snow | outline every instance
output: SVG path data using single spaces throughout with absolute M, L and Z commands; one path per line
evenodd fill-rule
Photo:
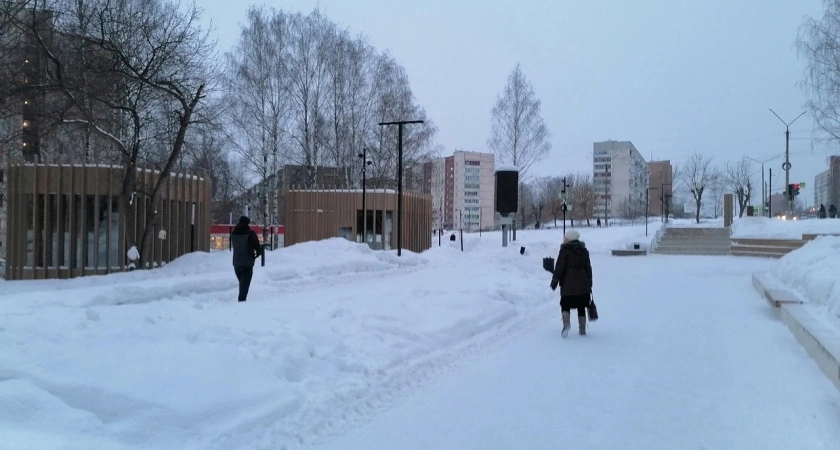
M 808 302 L 807 306 L 813 309 L 816 316 L 824 318 L 840 331 L 840 279 L 838 275 L 840 271 L 840 237 L 834 236 L 819 236 L 814 240 L 807 243 L 801 248 L 782 257 L 772 274 L 775 278 L 796 291 Z
M 132 261 L 139 260 L 140 256 L 139 252 L 135 245 L 133 246 L 128 250 L 127 254 L 127 258 Z
M 803 234 L 840 234 L 840 219 L 816 219 L 794 220 L 782 220 L 777 218 L 757 217 L 745 217 L 733 221 L 731 238 L 753 238 L 776 239 L 801 239 Z
M 495 172 L 506 171 L 520 172 L 519 171 L 520 169 L 516 166 L 512 165 L 500 165 L 495 167 Z
M 786 262 L 758 258 L 649 256 L 625 258 L 611 257 L 609 251 L 635 242 L 650 243 L 660 224 L 651 223 L 646 237 L 644 225 L 577 228 L 592 254 L 600 319 L 585 338 L 559 339 L 558 293 L 548 289 L 550 275 L 542 270 L 542 257 L 557 255 L 563 229 L 517 231 L 517 240 L 502 248 L 500 232 L 464 234 L 464 251 L 447 237 L 423 254 L 375 251 L 339 238 L 267 252 L 265 267 L 256 266 L 248 302 L 238 304 L 230 252 L 192 253 L 159 269 L 63 280 L 0 282 L 0 448 L 213 449 L 378 448 L 476 448 L 585 448 L 673 448 L 679 445 L 694 448 L 829 448 L 840 440 L 840 396 L 752 289 L 749 275 Z

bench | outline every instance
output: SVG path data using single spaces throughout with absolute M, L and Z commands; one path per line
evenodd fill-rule
M 616 249 L 611 251 L 613 256 L 642 256 L 647 254 L 647 250 L 641 249 L 626 249 L 622 250 Z
M 779 308 L 783 304 L 800 304 L 804 303 L 798 298 L 798 296 L 786 290 L 774 289 L 766 289 L 764 293 L 765 297 L 772 306 Z

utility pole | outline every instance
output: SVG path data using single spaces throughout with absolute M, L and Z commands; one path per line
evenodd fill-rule
M 772 168 L 769 168 L 769 172 L 768 193 L 768 217 L 772 217 Z
M 421 124 L 425 122 L 422 120 L 415 120 L 411 121 L 403 121 L 383 122 L 379 123 L 380 126 L 393 125 L 398 125 L 398 187 L 397 210 L 397 255 L 401 257 L 402 241 L 402 193 L 403 185 L 402 181 L 403 175 L 403 128 L 405 124 Z
M 787 186 L 790 184 L 789 179 L 789 171 L 791 167 L 791 164 L 789 160 L 789 126 L 795 122 L 800 117 L 806 113 L 803 112 L 789 123 L 787 123 L 777 114 L 771 109 L 770 110 L 786 127 L 785 138 L 786 136 L 785 162 L 782 167 L 785 172 L 785 188 L 787 193 Z M 792 215 L 793 211 L 793 196 L 789 196 L 789 211 Z

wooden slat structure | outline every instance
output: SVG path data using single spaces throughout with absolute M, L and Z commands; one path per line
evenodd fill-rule
M 397 194 L 394 190 L 366 189 L 365 215 L 362 206 L 362 190 L 330 189 L 306 189 L 291 187 L 285 194 L 285 246 L 303 242 L 341 237 L 358 242 L 367 242 L 372 248 L 388 250 L 397 248 L 396 226 L 397 222 Z M 431 247 L 433 225 L 434 221 L 430 195 L 404 191 L 403 198 L 402 248 L 418 253 L 427 250 Z M 363 239 L 363 230 L 368 231 Z
M 127 206 L 120 196 L 125 168 L 116 166 L 80 165 L 42 165 L 28 163 L 10 165 L 8 169 L 8 214 L 6 280 L 68 278 L 125 271 L 129 264 L 127 260 L 128 242 L 140 242 L 147 219 L 146 214 L 149 197 L 140 193 Z M 210 178 L 181 173 L 172 173 L 165 184 L 154 220 L 154 232 L 147 247 L 149 267 L 156 267 L 191 251 L 209 251 L 210 207 L 212 187 Z M 161 172 L 138 168 L 138 189 L 152 187 Z M 129 224 L 126 220 L 128 208 L 132 208 L 136 221 Z

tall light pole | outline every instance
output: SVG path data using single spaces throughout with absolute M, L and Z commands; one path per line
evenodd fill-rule
M 767 192 L 765 188 L 764 174 L 765 174 L 764 168 L 764 164 L 771 161 L 777 159 L 783 155 L 779 155 L 772 158 L 762 161 L 753 158 L 748 156 L 746 158 L 761 164 L 762 170 L 761 168 L 762 174 L 762 204 L 761 202 L 762 211 L 767 198 Z
M 403 121 L 383 122 L 379 123 L 380 126 L 393 125 L 398 125 L 398 187 L 397 210 L 397 255 L 401 257 L 402 241 L 402 193 L 403 185 L 402 181 L 403 173 L 403 128 L 405 124 L 421 124 L 425 122 L 422 120 L 414 120 L 410 121 Z
M 791 167 L 789 159 L 789 126 L 795 122 L 799 118 L 807 112 L 803 112 L 789 123 L 787 123 L 777 114 L 771 109 L 770 110 L 786 127 L 786 134 L 785 132 L 786 139 L 785 158 L 785 162 L 782 167 L 785 172 L 785 192 L 787 192 L 787 186 L 790 184 L 789 179 L 789 171 Z M 787 199 L 789 199 L 789 212 L 792 213 L 793 211 L 793 197 L 791 196 Z
M 372 161 L 369 161 L 366 157 L 366 147 L 363 147 L 363 152 L 358 154 L 358 158 L 362 158 L 362 194 L 363 194 L 362 201 L 363 220 L 362 239 L 363 243 L 367 244 L 366 219 L 367 218 L 366 211 L 366 170 L 367 166 L 372 165 Z

